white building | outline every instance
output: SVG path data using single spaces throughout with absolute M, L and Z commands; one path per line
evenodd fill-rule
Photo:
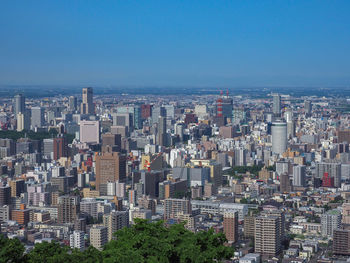
M 70 247 L 72 248 L 76 248 L 80 250 L 81 251 L 83 251 L 85 248 L 84 232 L 80 231 L 74 231 L 70 236 Z

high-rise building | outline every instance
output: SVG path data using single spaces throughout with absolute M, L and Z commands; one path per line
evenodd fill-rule
M 326 162 L 322 162 L 320 163 L 316 163 L 316 177 L 320 178 L 324 178 L 325 173 L 327 173 L 329 178 L 333 178 L 334 182 L 334 187 L 340 187 L 341 185 L 341 163 L 335 162 L 337 163 Z
M 293 166 L 293 186 L 298 186 L 305 187 L 306 185 L 306 166 L 304 165 L 297 165 Z
M 78 250 L 83 251 L 85 247 L 85 242 L 84 237 L 85 233 L 81 231 L 73 231 L 73 232 L 70 236 L 70 247 L 74 249 L 80 249 Z
M 345 224 L 349 224 L 350 226 L 350 203 L 343 203 L 342 208 L 342 223 Z
M 24 114 L 25 112 L 25 98 L 22 94 L 18 94 L 14 96 L 15 100 L 14 115 L 16 116 L 20 113 Z
M 120 151 L 121 147 L 121 135 L 119 134 L 105 133 L 107 134 L 102 134 L 102 151 L 104 152 L 108 150 L 106 149 L 111 149 L 111 151 Z
M 312 112 L 312 105 L 311 101 L 306 100 L 304 103 L 304 108 L 306 117 L 307 116 L 311 116 Z
M 288 193 L 292 191 L 292 183 L 288 173 L 283 173 L 279 176 L 280 180 L 280 192 L 283 193 Z
M 84 143 L 99 143 L 100 139 L 99 140 L 100 134 L 100 130 L 99 121 L 80 121 L 80 141 Z
M 279 94 L 275 94 L 271 95 L 273 96 L 273 112 L 275 116 L 280 116 L 281 112 L 281 98 Z
M 11 188 L 11 197 L 18 197 L 22 194 L 21 193 L 25 192 L 25 181 L 22 179 L 20 179 L 10 180 L 9 184 Z
M 334 209 L 334 210 L 327 211 L 326 213 L 322 214 L 321 219 L 321 230 L 322 236 L 334 237 L 333 236 L 333 234 L 334 230 L 339 228 L 341 224 L 341 214 L 339 210 Z
M 166 219 L 175 217 L 177 213 L 182 212 L 185 214 L 191 214 L 192 212 L 191 202 L 190 201 L 185 199 L 181 199 L 169 198 L 170 199 L 165 199 L 164 204 L 164 218 Z
M 167 140 L 166 125 L 166 121 L 167 121 L 166 117 L 159 117 L 158 126 L 158 132 L 157 137 L 158 145 L 163 146 L 167 146 Z
M 54 160 L 57 160 L 61 158 L 62 157 L 67 157 L 67 142 L 65 138 L 66 137 L 58 137 L 53 139 L 53 156 Z
M 118 152 L 114 152 L 112 153 L 103 153 L 96 156 L 96 188 L 102 193 L 107 194 L 107 182 L 114 182 L 118 181 L 120 182 L 124 182 L 126 177 L 126 157 Z
M 255 234 L 255 220 L 256 216 L 252 213 L 249 214 L 245 216 L 244 217 L 244 237 L 249 238 L 254 238 Z
M 223 223 L 223 227 L 225 235 L 227 240 L 234 243 L 238 241 L 238 213 L 237 211 L 235 212 L 228 212 L 224 213 Z
M 68 104 L 69 108 L 69 111 L 74 112 L 77 110 L 77 98 L 74 96 L 70 96 L 69 99 L 69 106 Z
M 112 211 L 111 213 L 103 215 L 103 224 L 108 230 L 108 241 L 112 240 L 113 236 L 114 233 L 119 230 L 129 225 L 129 215 L 128 211 Z
M 82 93 L 82 97 L 81 110 L 80 108 L 81 114 L 94 114 L 93 94 L 93 89 L 89 87 L 90 88 L 83 88 Z
M 141 104 L 141 117 L 144 121 L 145 120 L 151 117 L 152 115 L 152 105 L 147 104 L 143 104 L 142 106 Z
M 32 107 L 31 110 L 31 128 L 33 129 L 37 128 L 40 128 L 44 126 L 44 111 L 42 107 Z
M 281 227 L 280 217 L 272 215 L 261 215 L 256 218 L 255 223 L 255 252 L 267 256 L 276 256 L 280 253 L 282 248 L 281 243 L 282 242 L 281 235 L 280 227 Z
M 152 110 L 152 124 L 157 123 L 158 123 L 159 119 L 159 117 L 166 117 L 166 109 L 163 107 L 159 106 L 157 107 L 153 107 Z
M 24 131 L 22 130 L 27 130 L 29 129 L 28 120 L 27 112 L 21 113 L 23 112 L 21 112 L 16 115 L 17 125 L 17 129 L 15 129 L 19 132 Z
M 98 225 L 93 225 L 93 226 L 90 230 L 90 242 L 91 246 L 92 246 L 99 250 L 102 250 L 104 245 L 108 242 L 108 231 L 107 227 Z
M 285 122 L 279 121 L 275 121 L 277 122 L 273 122 L 271 127 L 272 135 L 272 152 L 276 154 L 282 154 L 286 151 L 287 147 L 287 126 Z
M 0 207 L 6 205 L 10 205 L 11 203 L 11 187 L 9 186 L 0 186 Z
M 333 250 L 332 252 L 337 255 L 345 255 L 349 256 L 350 254 L 350 230 L 340 229 L 335 229 L 333 233 Z
M 72 196 L 64 195 L 66 196 L 62 196 L 58 197 L 58 217 L 57 222 L 60 223 L 73 223 L 77 217 L 77 215 L 80 211 L 79 200 L 77 196 Z

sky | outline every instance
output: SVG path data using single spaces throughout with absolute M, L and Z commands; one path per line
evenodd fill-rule
M 120 85 L 173 87 L 180 86 L 253 86 L 350 87 L 350 1 L 278 0 L 274 1 L 262 0 L 257 1 L 219 0 L 149 1 L 105 0 L 55 0 L 1 0 L 0 5 L 0 85 L 41 85 L 122 86 Z

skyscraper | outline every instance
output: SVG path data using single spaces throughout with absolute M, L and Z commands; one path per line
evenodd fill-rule
M 88 88 L 83 88 L 82 93 L 81 114 L 94 114 L 93 94 L 93 89 L 90 87 Z
M 255 252 L 263 255 L 270 256 L 275 256 L 280 253 L 282 248 L 281 245 L 282 239 L 281 241 L 280 220 L 279 216 L 269 215 L 261 215 L 256 218 L 255 223 Z
M 158 126 L 158 145 L 163 146 L 167 146 L 167 142 L 166 125 L 166 117 L 161 117 L 160 115 L 159 119 Z
M 311 101 L 306 100 L 304 103 L 304 107 L 305 113 L 306 116 L 310 116 L 312 113 L 312 106 Z
M 24 114 L 25 112 L 25 98 L 22 94 L 18 94 L 14 96 L 15 100 L 15 104 L 14 111 L 14 115 L 17 116 L 17 114 L 21 113 Z
M 102 193 L 107 194 L 107 182 L 114 182 L 118 181 L 120 182 L 124 182 L 126 177 L 126 157 L 117 152 L 111 153 L 104 153 L 96 156 L 96 188 Z
M 275 94 L 271 95 L 273 96 L 273 112 L 275 116 L 280 116 L 281 112 L 281 98 L 279 94 Z
M 230 212 L 224 213 L 223 226 L 225 235 L 227 240 L 232 242 L 234 243 L 238 241 L 238 213 L 237 211 L 235 212 Z
M 40 128 L 43 127 L 44 123 L 44 112 L 43 108 L 39 107 L 32 107 L 31 110 L 31 125 L 32 129 L 36 128 Z
M 70 96 L 69 99 L 69 106 L 68 104 L 69 108 L 69 111 L 74 112 L 77 110 L 77 98 L 74 96 Z
M 54 160 L 57 160 L 61 158 L 62 157 L 67 157 L 67 143 L 65 137 L 58 137 L 53 139 L 53 150 Z
M 298 186 L 305 187 L 306 185 L 306 169 L 305 165 L 295 165 L 297 166 L 293 166 L 293 184 L 294 186 Z
M 287 126 L 285 122 L 281 121 L 275 121 L 277 122 L 273 122 L 271 127 L 272 135 L 272 152 L 276 154 L 281 154 L 285 152 L 287 148 Z

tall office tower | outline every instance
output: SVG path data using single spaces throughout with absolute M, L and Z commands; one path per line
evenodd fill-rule
M 293 139 L 291 138 L 295 137 L 295 124 L 294 120 L 290 120 L 292 121 L 288 121 L 287 124 L 287 138 L 289 139 Z
M 246 156 L 247 150 L 242 147 L 235 149 L 234 152 L 234 156 L 235 166 L 245 166 L 246 164 Z
M 122 135 L 118 134 L 107 133 L 102 135 L 102 151 L 104 152 L 108 151 L 119 152 L 121 149 L 121 136 Z
M 90 242 L 91 246 L 92 246 L 99 250 L 102 250 L 104 245 L 108 242 L 108 231 L 107 227 L 98 225 L 93 225 L 93 226 L 90 230 Z
M 238 213 L 237 211 L 235 212 L 230 212 L 224 213 L 223 224 L 223 229 L 227 240 L 234 243 L 238 241 Z
M 280 176 L 280 192 L 283 193 L 288 193 L 292 191 L 292 183 L 288 173 L 282 173 Z
M 345 255 L 349 256 L 350 254 L 350 230 L 340 229 L 335 229 L 333 233 L 333 250 L 332 252 L 337 255 Z
M 350 224 L 350 203 L 343 203 L 342 208 L 342 223 L 345 224 Z
M 9 183 L 10 188 L 11 186 L 11 197 L 18 197 L 23 193 L 25 192 L 25 181 L 22 179 L 14 179 L 16 180 L 11 180 Z
M 233 115 L 233 99 L 227 96 L 222 97 L 222 114 L 224 118 L 228 118 L 231 119 Z
M 25 112 L 25 98 L 22 94 L 18 94 L 14 96 L 15 100 L 15 104 L 14 111 L 14 115 L 17 116 L 17 114 L 21 113 L 24 114 Z
M 166 117 L 159 117 L 158 128 L 158 132 L 157 137 L 158 145 L 163 146 L 167 146 L 167 140 L 166 125 L 166 121 L 167 121 Z
M 74 112 L 77 110 L 77 98 L 74 96 L 70 96 L 69 99 L 69 103 L 68 107 L 69 111 Z
M 297 166 L 293 166 L 293 186 L 298 186 L 305 187 L 306 185 L 306 166 L 304 165 L 295 165 Z
M 57 222 L 60 223 L 73 223 L 77 217 L 77 215 L 80 211 L 80 209 L 79 200 L 77 196 L 72 196 L 64 195 L 66 196 L 62 196 L 58 197 L 58 217 Z
M 316 177 L 320 178 L 324 178 L 325 173 L 329 174 L 328 175 L 328 178 L 334 181 L 334 187 L 338 187 L 337 188 L 341 186 L 341 163 L 335 162 L 333 163 L 329 162 L 323 162 L 319 163 L 316 163 Z M 328 186 L 331 187 L 333 186 Z
M 142 106 L 141 104 L 141 117 L 144 121 L 145 120 L 151 117 L 152 115 L 152 105 L 147 104 L 143 104 Z
M 286 151 L 287 147 L 287 126 L 285 122 L 279 121 L 275 121 L 277 122 L 273 122 L 271 127 L 272 135 L 272 152 L 276 154 L 282 154 Z
M 81 231 L 73 231 L 73 232 L 70 236 L 70 247 L 74 249 L 80 249 L 78 250 L 83 251 L 85 248 L 85 242 L 84 237 L 85 233 Z
M 280 253 L 282 248 L 281 244 L 282 240 L 281 239 L 281 234 L 280 227 L 281 225 L 279 216 L 269 215 L 261 215 L 256 218 L 255 223 L 255 252 L 267 256 L 276 256 Z
M 104 153 L 96 156 L 96 188 L 103 194 L 107 194 L 107 182 L 114 182 L 118 181 L 120 182 L 124 182 L 126 178 L 126 157 L 118 152 L 114 152 L 112 153 Z
M 271 95 L 273 96 L 273 112 L 275 116 L 280 116 L 281 112 L 281 98 L 279 94 L 275 94 Z
M 0 207 L 6 205 L 10 205 L 11 203 L 11 187 L 9 186 L 3 186 L 1 187 L 0 185 Z
M 82 97 L 81 110 L 80 108 L 81 114 L 94 114 L 93 94 L 93 89 L 89 87 L 90 88 L 83 88 L 82 91 Z
M 312 112 L 312 106 L 311 101 L 306 100 L 304 103 L 304 108 L 306 117 L 307 116 L 311 116 Z
M 129 225 L 129 215 L 128 211 L 112 211 L 111 213 L 103 215 L 103 224 L 108 230 L 108 241 L 112 240 L 113 236 L 114 233 L 119 230 Z
M 15 129 L 19 132 L 23 131 L 25 129 L 24 125 L 25 127 L 25 118 L 23 113 L 19 113 L 16 115 L 17 123 L 17 129 Z
M 32 129 L 37 128 L 35 127 L 40 128 L 44 126 L 44 112 L 43 108 L 39 107 L 32 107 L 31 110 L 31 125 Z
M 181 212 L 185 214 L 190 214 L 192 213 L 192 209 L 190 201 L 185 199 L 180 199 L 168 198 L 170 199 L 165 199 L 164 204 L 164 218 L 166 219 L 175 217 L 177 214 Z
M 118 106 L 116 110 L 118 114 L 130 114 L 132 119 L 133 128 L 137 129 L 141 129 L 142 127 L 142 121 L 141 110 L 140 106 L 135 106 Z
M 99 121 L 80 121 L 80 142 L 87 143 L 99 143 L 100 139 L 99 140 L 100 134 L 100 130 Z
M 326 213 L 322 214 L 321 219 L 321 230 L 322 236 L 324 236 L 333 237 L 333 233 L 335 229 L 338 229 L 341 225 L 341 214 L 339 210 L 334 209 L 334 210 L 327 211 Z
M 53 139 L 44 139 L 43 142 L 43 155 L 48 158 L 53 158 Z
M 65 138 L 66 137 L 59 137 L 53 139 L 53 156 L 54 160 L 57 160 L 61 158 L 62 157 L 67 157 L 67 151 L 68 151 L 67 147 L 67 142 Z
M 131 132 L 132 132 L 134 128 L 133 119 L 133 115 L 129 113 L 115 113 L 117 114 L 113 114 L 113 126 L 122 126 L 127 127 L 128 131 Z
M 166 109 L 164 107 L 160 106 L 156 107 L 153 107 L 152 110 L 152 124 L 157 123 L 158 123 L 159 119 L 159 117 L 166 117 Z

